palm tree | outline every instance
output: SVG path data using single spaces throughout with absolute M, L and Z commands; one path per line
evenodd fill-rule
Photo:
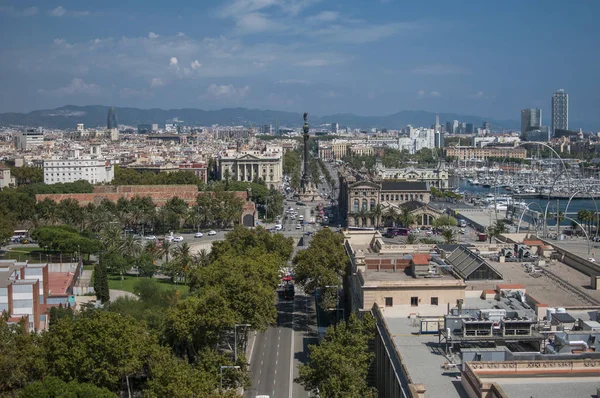
M 105 250 L 110 251 L 120 249 L 123 241 L 121 234 L 121 229 L 118 225 L 114 224 L 107 224 L 101 229 L 100 234 L 100 240 Z
M 188 243 L 184 242 L 173 250 L 173 263 L 175 263 L 178 269 L 178 275 L 183 275 L 185 284 L 186 279 L 186 275 L 190 268 L 192 261 L 192 257 L 190 251 L 190 247 Z
M 161 248 L 157 245 L 155 241 L 150 241 L 145 245 L 144 250 L 146 252 L 152 256 L 154 262 L 160 258 Z
M 419 240 L 416 234 L 412 233 L 410 233 L 407 235 L 406 242 L 408 244 L 414 244 L 418 243 Z
M 199 266 L 204 267 L 208 265 L 210 261 L 209 253 L 206 249 L 202 249 L 197 254 L 193 256 L 193 262 Z
M 371 211 L 371 213 L 375 220 L 374 224 L 377 226 L 379 226 L 381 222 L 381 217 L 383 213 L 383 208 L 381 204 L 377 204 Z
M 123 240 L 120 247 L 120 250 L 123 256 L 131 258 L 135 258 L 140 254 L 142 250 L 142 246 L 140 241 L 135 239 L 133 235 L 127 235 Z
M 409 228 L 415 221 L 415 217 L 410 211 L 408 208 L 403 208 L 402 207 L 401 212 L 398 216 L 398 220 L 401 225 L 406 228 Z
M 354 215 L 357 217 L 361 220 L 362 226 L 366 226 L 366 219 L 368 218 L 369 214 L 367 210 L 363 208 L 361 208 L 357 214 Z
M 392 225 L 392 227 L 395 223 L 398 216 L 398 212 L 397 212 L 395 207 L 391 206 L 388 206 L 383 212 L 383 216 L 387 219 L 391 221 Z
M 172 247 L 172 243 L 168 240 L 164 240 L 160 249 L 160 255 L 161 259 L 164 255 L 166 258 L 165 262 L 166 261 L 168 264 L 169 260 L 169 256 L 171 252 Z
M 451 229 L 444 229 L 441 234 L 445 241 L 445 243 L 449 244 L 454 242 L 455 240 L 455 234 L 453 230 Z

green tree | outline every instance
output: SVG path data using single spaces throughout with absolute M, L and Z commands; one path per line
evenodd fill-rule
M 109 289 L 108 282 L 108 276 L 107 272 L 106 265 L 101 261 L 94 266 L 94 289 L 97 299 L 104 303 L 108 302 L 110 299 Z
M 438 217 L 434 220 L 433 225 L 437 228 L 442 228 L 455 227 L 457 226 L 457 222 L 456 218 L 453 217 L 448 215 L 443 215 Z
M 456 237 L 455 233 L 452 229 L 446 228 L 448 229 L 444 229 L 441 233 L 441 235 L 444 239 L 445 243 L 449 244 L 455 242 Z
M 408 244 L 415 244 L 419 242 L 419 240 L 417 235 L 413 233 L 409 233 L 407 237 L 406 242 Z
M 50 376 L 45 378 L 41 381 L 34 382 L 26 386 L 18 396 L 21 398 L 85 398 L 91 397 L 98 398 L 117 398 L 117 395 L 105 388 L 101 388 L 89 383 L 79 383 L 75 381 L 67 383 L 59 378 Z
M 115 392 L 124 381 L 126 377 L 135 375 L 142 371 L 148 355 L 157 343 L 153 336 L 147 333 L 143 323 L 138 322 L 131 318 L 107 311 L 88 310 L 74 319 L 62 318 L 42 336 L 42 340 L 49 373 L 64 380 L 72 380 L 82 383 L 92 383 L 98 387 L 105 387 Z
M 296 283 L 303 287 L 305 291 L 311 293 L 320 288 L 323 288 L 328 285 L 337 285 L 345 272 L 348 259 L 343 243 L 343 237 L 327 228 L 321 230 L 315 234 L 308 248 L 299 252 L 293 260 L 295 267 Z
M 12 324 L 7 323 L 9 315 L 5 312 L 0 315 L 0 395 L 5 396 L 12 396 L 12 393 L 24 387 L 32 381 L 41 379 L 45 374 L 46 365 L 42 349 L 39 343 L 39 335 L 33 333 L 29 333 L 29 328 L 25 318 L 16 323 Z
M 410 211 L 410 209 L 403 207 L 401 210 L 400 214 L 398 216 L 398 220 L 401 225 L 406 228 L 408 228 L 413 224 L 415 223 L 415 217 Z
M 366 318 L 364 322 L 359 320 L 353 313 L 347 323 L 341 323 L 335 327 L 329 327 L 326 331 L 324 339 L 319 345 L 309 345 L 309 362 L 304 365 L 300 365 L 298 381 L 310 392 L 324 398 L 375 398 L 377 395 L 376 391 L 368 386 L 367 379 L 368 369 L 374 358 L 373 354 L 369 352 L 369 341 L 374 338 L 374 329 L 371 321 Z
M 151 277 L 155 274 L 156 270 L 156 265 L 154 264 L 154 260 L 151 254 L 143 250 L 134 260 L 134 264 L 138 271 L 140 276 Z

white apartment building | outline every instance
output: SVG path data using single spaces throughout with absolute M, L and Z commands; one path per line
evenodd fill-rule
M 10 168 L 0 165 L 0 189 L 3 189 L 12 186 L 16 186 L 16 180 L 15 178 L 11 176 L 11 173 Z
M 14 148 L 17 150 L 30 150 L 34 147 L 40 146 L 44 144 L 44 134 L 42 128 L 38 129 L 28 129 L 25 131 L 19 132 L 14 134 L 13 138 Z
M 267 187 L 273 188 L 277 188 L 281 186 L 283 179 L 282 154 L 282 148 L 277 149 L 269 145 L 265 150 L 248 150 L 240 151 L 230 150 L 224 151 L 219 154 L 219 172 L 222 180 L 224 181 L 227 173 L 232 180 L 250 182 L 256 179 L 261 179 L 266 183 Z
M 85 180 L 92 184 L 109 183 L 114 179 L 114 164 L 111 162 L 101 157 L 99 145 L 92 145 L 90 152 L 93 155 L 89 157 L 80 157 L 78 150 L 72 151 L 67 158 L 44 160 L 43 164 L 44 176 L 44 184 L 66 183 Z

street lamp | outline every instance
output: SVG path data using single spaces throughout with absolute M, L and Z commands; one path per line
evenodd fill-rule
M 220 392 L 222 389 L 222 383 L 223 373 L 223 369 L 240 369 L 240 366 L 220 366 Z
M 249 327 L 252 325 L 248 324 L 234 324 L 234 362 L 237 362 L 237 327 L 243 326 L 244 327 Z

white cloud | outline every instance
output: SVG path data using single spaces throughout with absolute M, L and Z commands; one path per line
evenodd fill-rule
M 160 78 L 155 78 L 157 77 L 153 78 L 152 78 L 150 83 L 151 87 L 155 88 L 156 87 L 160 87 L 164 86 L 164 83 L 162 79 Z
M 190 65 L 192 69 L 196 70 L 202 67 L 202 64 L 197 60 L 193 60 Z
M 417 94 L 418 98 L 437 98 L 441 97 L 441 93 L 439 91 L 435 90 L 431 91 L 428 93 L 424 90 L 423 89 L 419 89 L 418 91 L 417 89 Z
M 148 38 L 151 39 L 155 39 L 159 38 L 159 35 L 153 32 L 149 32 L 148 34 Z
M 183 37 L 186 35 L 182 32 L 178 32 L 177 37 Z
M 50 11 L 50 14 L 51 16 L 60 17 L 64 16 L 67 12 L 67 10 L 62 6 L 58 6 Z
M 81 94 L 96 95 L 101 93 L 102 89 L 98 85 L 91 83 L 86 83 L 83 79 L 77 78 L 73 78 L 70 83 L 63 87 L 53 90 L 46 90 L 42 89 L 38 90 L 38 92 L 56 96 L 68 96 L 77 94 Z
M 339 17 L 339 13 L 334 11 L 323 11 L 313 16 L 308 18 L 311 21 L 325 22 L 329 22 L 337 20 Z
M 207 96 L 219 99 L 239 100 L 247 95 L 250 89 L 248 85 L 241 87 L 237 88 L 230 84 L 228 85 L 220 85 L 212 84 L 208 87 L 206 92 Z
M 67 49 L 72 48 L 72 45 L 68 43 L 65 39 L 61 38 L 56 38 L 53 40 L 53 44 L 58 47 L 62 47 Z
M 441 75 L 464 74 L 468 71 L 461 67 L 457 66 L 449 65 L 433 64 L 431 65 L 427 65 L 420 67 L 414 68 L 411 72 L 417 74 L 430 75 Z
M 240 17 L 237 21 L 237 26 L 245 32 L 261 32 L 273 28 L 274 22 L 267 17 L 263 14 L 259 13 L 251 13 Z
M 178 59 L 175 57 L 171 57 L 170 62 L 170 66 L 177 66 L 178 64 Z
M 473 95 L 474 98 L 482 98 L 484 97 L 484 93 L 481 91 L 478 92 Z

